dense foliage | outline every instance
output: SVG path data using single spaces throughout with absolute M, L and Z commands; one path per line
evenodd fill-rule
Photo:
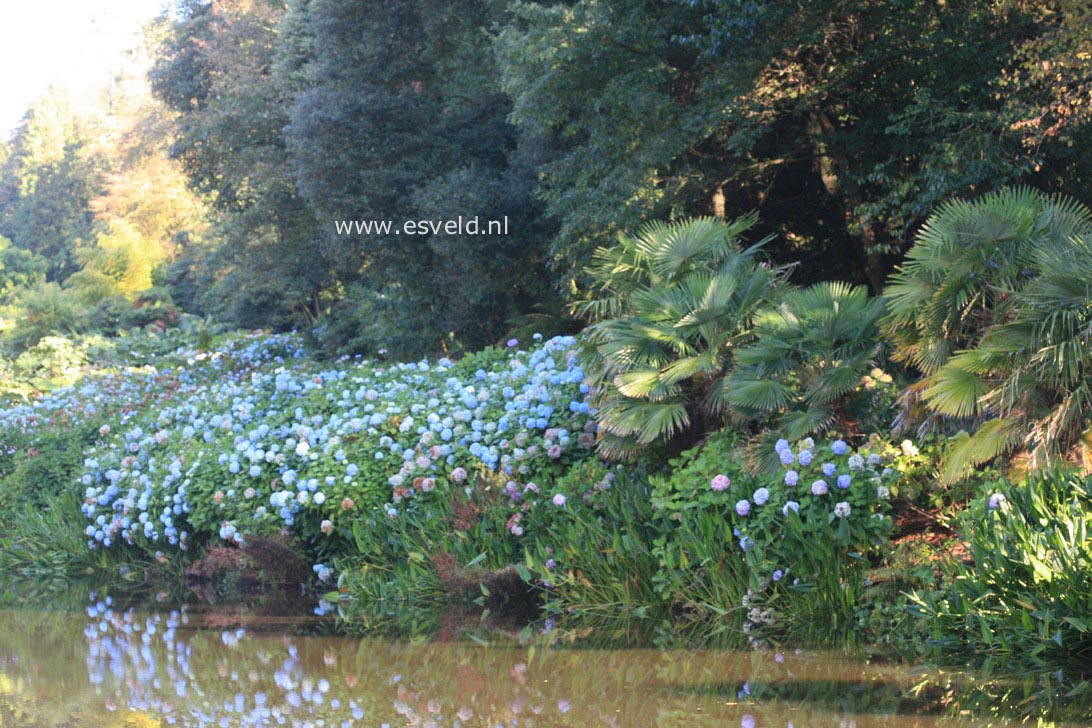
M 207 228 L 204 202 L 189 191 L 182 171 L 167 157 L 171 124 L 139 75 L 123 74 L 104 94 L 106 106 L 87 112 L 75 108 L 64 92 L 54 89 L 31 108 L 0 158 L 0 313 L 3 353 L 13 357 L 52 334 L 98 333 L 111 334 L 160 319 L 172 323 L 177 316 L 170 291 L 158 286 L 167 263 L 181 249 L 200 242 Z M 159 305 L 157 313 L 143 318 L 136 310 Z
M 62 390 L 29 406 L 12 407 L 5 414 L 5 429 L 23 437 L 54 424 L 83 425 L 94 415 L 100 424 L 94 445 L 85 449 L 81 479 L 90 547 L 128 543 L 152 551 L 217 537 L 241 543 L 246 535 L 271 535 L 288 526 L 306 542 L 319 543 L 329 534 L 350 532 L 359 515 L 372 520 L 397 518 L 403 500 L 448 498 L 476 471 L 499 469 L 527 481 L 557 470 L 591 450 L 595 438 L 584 432 L 590 410 L 581 392 L 583 373 L 573 365 L 572 339 L 552 339 L 529 353 L 482 355 L 454 368 L 450 362 L 410 364 L 374 369 L 368 364 L 322 369 L 281 366 L 300 356 L 292 338 L 256 339 L 211 355 L 190 351 L 177 368 L 134 373 L 117 381 L 123 393 L 110 395 L 111 379 Z M 155 407 L 142 408 L 124 418 L 103 421 L 94 403 L 108 396 L 117 401 L 127 388 L 143 391 L 163 386 L 162 375 L 175 382 Z M 337 553 L 337 546 L 319 546 L 320 551 Z
M 412 0 L 372 4 L 351 0 L 175 0 L 152 28 L 135 73 L 107 94 L 103 109 L 77 109 L 57 90 L 37 102 L 0 152 L 0 233 L 31 258 L 4 262 L 4 277 L 20 288 L 63 282 L 83 307 L 161 282 L 185 309 L 239 326 L 312 330 L 328 349 L 375 355 L 381 349 L 409 358 L 473 350 L 497 341 L 499 332 L 533 315 L 544 334 L 570 330 L 563 299 L 588 296 L 586 268 L 598 246 L 651 220 L 709 214 L 730 219 L 759 209 L 774 262 L 799 262 L 800 284 L 834 278 L 869 285 L 875 294 L 929 212 L 953 196 L 975 196 L 1018 181 L 1052 192 L 1081 193 L 1089 175 L 1087 80 L 1080 70 L 1090 48 L 1082 2 L 1049 2 L 740 2 L 725 0 L 428 3 Z M 507 220 L 508 235 L 338 233 L 339 220 L 446 221 L 460 216 Z M 147 69 L 155 99 L 138 77 Z M 65 333 L 63 317 L 45 333 Z
M 1060 660 L 1086 663 L 1092 655 L 1092 596 L 1085 577 L 1092 566 L 1092 540 L 1088 531 L 1092 510 L 1092 495 L 1088 479 L 1060 473 L 1051 473 L 1019 483 L 1000 481 L 970 504 L 961 519 L 973 563 L 959 566 L 951 584 L 942 593 L 918 595 L 916 607 L 930 623 L 934 639 L 970 644 L 980 651 L 1000 654 L 1017 652 L 1039 664 L 1055 664 Z
M 240 574 L 310 593 L 352 625 L 404 634 L 436 631 L 454 607 L 502 613 L 555 640 L 593 635 L 629 641 L 765 646 L 870 642 L 918 654 L 945 647 L 1070 668 L 1089 656 L 1088 476 L 1092 455 L 1092 213 L 1066 194 L 1086 195 L 1089 176 L 1088 11 L 1081 2 L 622 0 L 524 1 L 176 0 L 148 30 L 147 47 L 94 105 L 79 109 L 57 88 L 43 96 L 0 148 L 0 445 L 0 574 L 41 579 L 91 573 L 139 581 L 234 564 Z M 444 221 L 504 220 L 504 235 L 479 234 Z
M 1028 179 L 1044 187 L 1079 190 L 1086 180 L 1087 156 L 1070 143 L 1088 127 L 1079 97 L 1088 80 L 1075 67 L 1077 54 L 1088 51 L 1087 31 L 1078 28 L 1086 12 L 1080 2 L 875 2 L 871 0 L 745 3 L 738 0 L 586 2 L 518 3 L 498 39 L 504 89 L 513 97 L 514 116 L 521 128 L 554 139 L 559 152 L 546 169 L 542 195 L 562 226 L 555 250 L 575 277 L 597 242 L 644 219 L 678 212 L 725 214 L 759 207 L 769 229 L 782 233 L 778 249 L 792 259 L 806 256 L 808 277 L 814 281 L 848 269 L 878 292 L 891 256 L 902 250 L 925 215 L 948 197 Z M 1044 97 L 1057 99 L 1044 114 Z
M 909 405 L 920 397 L 929 413 L 970 422 L 976 431 L 955 440 L 945 476 L 950 480 L 965 475 L 971 467 L 1026 444 L 1035 466 L 1065 458 L 1087 438 L 1090 412 L 1087 369 L 1083 364 L 1090 345 L 1088 308 L 1092 293 L 1089 275 L 1092 214 L 1080 204 L 1024 188 L 999 191 L 972 202 L 949 202 L 930 218 L 904 263 L 886 290 L 890 311 L 885 321 L 886 332 L 895 344 L 894 356 L 917 367 L 925 376 L 909 389 Z

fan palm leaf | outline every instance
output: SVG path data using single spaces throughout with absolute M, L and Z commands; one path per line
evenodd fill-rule
M 960 477 L 978 464 L 1023 445 L 1031 454 L 1034 467 L 1074 453 L 1092 419 L 1092 212 L 1073 201 L 1022 189 L 997 193 L 938 212 L 928 235 L 920 238 L 893 286 L 886 323 L 905 359 L 927 365 L 923 398 L 930 411 L 950 418 L 980 418 L 976 431 L 954 438 L 944 469 L 945 479 Z M 930 264 L 916 265 L 925 258 L 952 264 L 948 274 Z M 960 239 L 967 248 L 955 260 L 951 249 Z M 928 301 L 912 291 L 934 290 Z M 945 337 L 947 354 L 936 341 Z M 915 310 L 898 310 L 904 303 Z
M 862 377 L 872 368 L 877 349 L 877 325 L 884 309 L 883 300 L 870 298 L 865 288 L 838 282 L 828 282 L 787 292 L 777 305 L 764 308 L 755 315 L 754 341 L 734 354 L 736 365 L 716 392 L 716 403 L 726 403 L 742 415 L 779 418 L 772 426 L 798 437 L 822 432 L 834 424 L 838 401 L 861 384 Z
M 744 249 L 739 241 L 758 221 L 753 214 L 729 222 L 709 217 L 674 223 L 654 222 L 642 226 L 634 235 L 620 235 L 615 246 L 598 250 L 588 271 L 594 282 L 588 298 L 574 305 L 574 311 L 590 319 L 581 360 L 598 409 L 603 434 L 600 440 L 601 452 L 608 457 L 628 457 L 650 443 L 667 441 L 689 432 L 692 422 L 716 421 L 720 398 L 711 394 L 737 348 L 753 339 L 750 331 L 755 311 L 783 291 L 785 270 L 763 266 L 758 256 L 761 244 Z

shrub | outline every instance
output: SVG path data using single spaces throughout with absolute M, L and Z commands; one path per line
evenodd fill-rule
M 578 312 L 592 322 L 586 332 L 588 345 L 584 362 L 599 410 L 602 452 L 609 457 L 628 458 L 653 443 L 674 439 L 681 449 L 692 444 L 706 432 L 716 429 L 728 402 L 725 375 L 734 351 L 751 340 L 751 321 L 755 311 L 784 291 L 784 270 L 763 265 L 757 255 L 765 241 L 742 250 L 738 240 L 754 226 L 757 218 L 752 214 L 730 222 L 708 217 L 673 224 L 649 223 L 633 237 L 621 235 L 615 247 L 599 249 L 589 272 L 594 281 L 593 297 L 575 307 Z
M 949 451 L 942 477 L 949 483 L 967 474 L 972 467 L 1026 444 L 1035 467 L 1067 456 L 1087 436 L 1092 409 L 1092 383 L 1087 376 L 1092 294 L 1092 213 L 1079 204 L 1024 188 L 994 192 L 974 202 L 948 202 L 928 221 L 886 292 L 889 310 L 884 329 L 895 345 L 894 358 L 914 364 L 927 376 L 907 391 L 909 405 L 922 398 L 928 413 L 972 424 L 974 434 L 960 434 Z
M 329 312 L 321 315 L 310 332 L 318 343 L 331 353 L 361 353 L 371 358 L 389 356 L 396 359 L 406 359 L 423 352 L 459 349 L 451 336 L 437 335 L 429 311 L 406 305 L 402 291 L 392 284 L 391 290 L 378 291 L 360 284 L 347 286 L 345 296 L 330 306 Z
M 849 424 L 846 415 L 846 399 L 859 390 L 862 380 L 873 368 L 877 349 L 877 323 L 883 311 L 883 299 L 870 298 L 865 288 L 827 282 L 788 292 L 779 303 L 756 313 L 753 327 L 754 343 L 735 352 L 735 365 L 728 379 L 725 397 L 735 410 L 750 416 L 773 416 L 771 428 L 794 440 Z
M 84 308 L 72 292 L 54 283 L 42 283 L 20 292 L 16 312 L 16 327 L 5 336 L 13 348 L 18 350 L 31 347 L 44 337 L 52 335 L 70 335 L 85 330 L 87 323 L 87 315 Z
M 1017 485 L 1001 479 L 970 504 L 961 519 L 961 533 L 967 544 L 972 565 L 958 565 L 950 585 L 941 592 L 915 594 L 915 612 L 933 628 L 933 638 L 942 646 L 1000 654 L 1041 665 L 1089 664 L 1092 659 L 1092 542 L 1088 529 L 1092 515 L 1092 480 L 1067 471 L 1047 470 Z
M 891 531 L 891 519 L 886 514 L 892 486 L 898 481 L 899 472 L 884 465 L 882 456 L 865 451 L 855 452 L 840 440 L 818 446 L 809 438 L 798 443 L 795 450 L 783 439 L 775 446 L 784 469 L 775 476 L 758 479 L 758 485 L 766 491 L 766 502 L 759 507 L 758 490 L 748 499 L 754 506 L 739 526 L 741 545 L 747 553 L 750 577 L 745 628 L 751 641 L 828 642 L 854 641 L 856 633 L 855 617 L 863 597 L 870 561 Z
M 0 400 L 5 404 L 28 401 L 37 391 L 34 386 L 19 376 L 14 367 L 14 362 L 0 356 Z
M 950 445 L 949 438 L 937 433 L 931 433 L 916 441 L 910 439 L 876 434 L 870 435 L 866 449 L 881 456 L 883 461 L 899 472 L 899 481 L 890 487 L 892 498 L 937 512 L 961 510 L 979 491 L 987 483 L 1003 478 L 1003 468 L 998 465 L 980 466 L 972 473 L 956 481 L 948 483 L 940 480 L 939 475 L 945 453 Z M 948 514 L 942 514 L 937 520 L 945 531 Z
M 884 514 L 898 471 L 884 467 L 880 455 L 856 453 L 841 441 L 817 447 L 809 438 L 799 443 L 795 453 L 784 439 L 775 446 L 784 468 L 775 475 L 749 476 L 744 464 L 743 449 L 736 436 L 726 433 L 711 438 L 706 448 L 684 454 L 670 476 L 654 479 L 654 503 L 667 517 L 670 528 L 656 540 L 662 570 L 657 578 L 662 590 L 699 620 L 722 617 L 719 629 L 742 629 L 752 643 L 787 641 L 814 642 L 837 641 L 852 636 L 853 619 L 862 594 L 869 561 L 890 530 L 891 520 Z
M 81 377 L 81 368 L 88 363 L 84 351 L 76 346 L 68 339 L 55 336 L 47 336 L 19 355 L 15 362 L 16 376 L 30 383 L 36 390 L 45 391 L 74 384 Z

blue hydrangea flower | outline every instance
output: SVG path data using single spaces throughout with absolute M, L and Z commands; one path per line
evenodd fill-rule
M 802 466 L 809 466 L 813 459 L 813 453 L 809 450 L 803 450 L 799 455 L 799 461 Z
M 850 487 L 851 481 L 851 477 L 847 474 L 843 474 L 838 477 L 836 483 L 838 487 L 842 489 L 846 489 Z
M 832 463 L 823 463 L 821 470 L 826 477 L 834 477 L 836 473 L 836 466 Z
M 794 456 L 791 450 L 787 448 L 780 451 L 779 454 L 780 462 L 784 465 L 791 465 L 794 461 Z M 801 455 L 803 456 L 803 452 Z
M 799 474 L 794 470 L 789 470 L 786 474 L 784 480 L 785 484 L 791 487 L 797 485 L 799 481 Z
M 831 448 L 835 455 L 842 455 L 846 453 L 848 449 L 847 444 L 843 440 L 839 439 L 833 442 Z

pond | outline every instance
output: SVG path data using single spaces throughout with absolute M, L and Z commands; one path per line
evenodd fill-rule
M 83 612 L 0 610 L 0 726 L 407 726 L 926 726 L 1009 725 L 1009 719 L 997 715 L 999 694 L 1014 702 L 1039 697 L 1018 685 L 977 681 L 969 675 L 838 654 L 801 651 L 735 653 L 714 651 L 610 650 L 523 646 L 501 635 L 490 641 L 395 641 L 343 636 L 329 618 L 231 607 L 123 605 L 106 596 L 93 594 Z

